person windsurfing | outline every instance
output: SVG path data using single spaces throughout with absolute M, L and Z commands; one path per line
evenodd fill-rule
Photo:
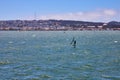
M 76 48 L 76 41 L 74 37 L 73 38 L 70 44 L 75 48 Z

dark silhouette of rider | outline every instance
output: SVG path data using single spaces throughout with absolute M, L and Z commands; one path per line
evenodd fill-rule
M 70 44 L 75 48 L 76 48 L 76 41 L 74 37 L 73 38 Z

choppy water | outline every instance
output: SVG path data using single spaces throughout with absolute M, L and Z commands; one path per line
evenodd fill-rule
M 17 31 L 1 31 L 0 34 L 0 79 L 3 80 L 120 80 L 120 32 L 118 31 L 65 31 L 67 32 L 59 31 L 25 31 L 21 32 Z M 73 48 L 70 44 L 71 41 L 74 36 L 77 42 L 76 48 Z

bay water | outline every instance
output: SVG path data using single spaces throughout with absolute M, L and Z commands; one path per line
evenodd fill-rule
M 0 79 L 3 80 L 120 80 L 120 32 L 118 31 L 0 31 Z M 70 44 L 73 38 L 74 37 L 76 41 L 76 46 L 75 48 Z

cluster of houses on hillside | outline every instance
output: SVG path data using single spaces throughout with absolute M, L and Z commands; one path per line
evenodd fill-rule
M 55 30 L 59 30 L 57 31 L 62 30 L 82 30 L 80 31 L 85 30 L 120 30 L 120 22 L 117 22 L 113 21 L 108 23 L 96 22 L 92 22 L 78 21 L 62 20 L 11 20 L 7 21 L 0 21 L 0 30 L 21 30 L 25 31 L 38 30 L 43 31 L 41 30 L 46 31 L 52 30 L 50 31 Z

